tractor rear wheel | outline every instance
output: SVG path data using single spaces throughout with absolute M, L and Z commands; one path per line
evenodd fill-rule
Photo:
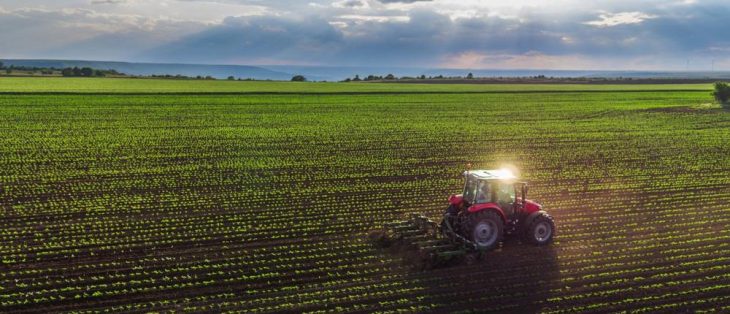
M 552 241 L 553 237 L 555 233 L 555 225 L 552 217 L 547 214 L 542 213 L 534 219 L 526 229 L 524 234 L 526 241 L 534 245 L 544 245 Z
M 500 216 L 495 212 L 490 210 L 472 214 L 469 218 L 470 226 L 469 230 L 471 241 L 475 243 L 478 249 L 483 250 L 490 250 L 496 247 L 502 239 L 503 235 L 503 222 Z

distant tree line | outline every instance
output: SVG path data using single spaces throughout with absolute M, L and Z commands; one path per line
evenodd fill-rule
M 422 75 L 414 77 L 408 76 L 397 77 L 392 74 L 388 74 L 384 76 L 373 75 L 369 75 L 363 78 L 356 74 L 353 78 L 347 78 L 342 82 L 348 82 L 371 81 L 382 81 L 405 80 L 416 80 L 439 79 L 473 79 L 474 77 L 473 73 L 468 73 L 465 77 L 461 76 L 454 76 L 446 77 L 442 75 L 434 76 L 430 76 Z
M 172 79 L 195 80 L 214 80 L 217 79 L 210 75 L 204 76 L 201 75 L 193 76 L 162 74 L 142 75 L 128 75 L 113 69 L 104 70 L 91 68 L 92 67 L 69 67 L 65 68 L 45 67 L 35 67 L 11 65 L 7 66 L 2 62 L 0 62 L 0 71 L 4 70 L 6 74 L 11 74 L 14 72 L 18 72 L 39 73 L 43 75 L 57 75 L 59 74 L 65 77 L 104 77 L 108 76 L 136 78 L 159 78 Z M 249 81 L 255 79 L 247 78 L 246 79 L 240 78 L 236 79 L 235 77 L 229 75 L 228 80 Z
M 53 68 L 39 67 L 33 67 L 21 66 L 11 65 L 7 66 L 2 62 L 0 62 L 0 71 L 4 70 L 7 74 L 11 74 L 14 71 L 18 71 L 37 72 L 43 74 L 53 74 L 54 71 L 58 70 Z
M 446 76 L 442 75 L 430 76 L 422 75 L 413 77 L 409 76 L 396 77 L 392 74 L 388 74 L 384 76 L 372 75 L 362 78 L 358 75 L 355 75 L 354 78 L 346 78 L 343 82 L 373 81 L 380 81 L 403 80 L 467 80 L 485 78 L 483 77 L 475 77 L 473 73 L 469 72 L 464 76 Z M 547 77 L 544 75 L 536 75 L 534 76 L 520 77 L 523 79 L 534 79 L 541 80 L 556 79 L 553 77 Z M 499 77 L 496 79 L 503 79 L 503 77 Z
M 65 68 L 45 67 L 26 66 L 10 65 L 6 66 L 3 62 L 0 62 L 0 71 L 4 70 L 6 74 L 11 74 L 14 72 L 20 72 L 39 73 L 43 75 L 47 75 L 60 74 L 67 77 L 103 77 L 108 75 L 119 76 L 126 76 L 124 74 L 112 69 L 106 70 L 94 69 L 90 67 L 69 67 Z
M 620 82 L 624 81 L 635 82 L 640 82 L 643 80 L 629 77 L 559 77 L 542 75 L 522 76 L 501 76 L 495 77 L 491 76 L 483 77 L 477 77 L 471 72 L 463 76 L 450 76 L 438 75 L 428 76 L 424 75 L 414 76 L 405 76 L 397 77 L 393 74 L 381 75 L 369 75 L 363 78 L 358 74 L 351 78 L 349 77 L 341 81 L 344 82 L 377 81 L 415 81 L 419 80 L 460 81 L 478 80 L 501 81 L 512 82 L 512 81 L 535 82 Z
M 210 75 L 202 76 L 203 75 L 189 76 L 184 75 L 176 74 L 178 75 L 164 74 L 151 74 L 153 75 L 141 76 L 128 76 L 134 78 L 157 78 L 166 79 L 189 80 L 216 80 L 218 79 Z M 228 76 L 225 80 L 232 81 L 272 81 L 268 79 L 266 80 L 262 80 L 251 78 L 237 78 L 234 76 Z
M 203 76 L 199 75 L 195 76 L 175 75 L 165 74 L 151 74 L 153 75 L 143 76 L 130 76 L 133 77 L 137 77 L 142 78 L 146 77 L 153 78 L 176 79 L 189 80 L 213 80 L 217 79 L 209 75 L 207 76 Z
M 125 75 L 112 69 L 108 70 L 104 70 L 94 69 L 90 67 L 81 67 L 83 68 L 75 67 L 69 67 L 61 70 L 62 76 L 67 77 L 103 77 L 109 75 L 120 76 Z

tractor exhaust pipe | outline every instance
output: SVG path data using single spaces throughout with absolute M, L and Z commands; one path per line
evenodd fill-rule
M 526 197 L 528 190 L 527 182 L 522 185 L 522 200 L 523 208 L 526 204 Z

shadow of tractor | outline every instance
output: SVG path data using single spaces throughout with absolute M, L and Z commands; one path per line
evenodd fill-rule
M 538 247 L 523 243 L 513 238 L 507 238 L 500 248 L 485 254 L 482 260 L 470 265 L 463 263 L 454 263 L 449 266 L 426 271 L 415 271 L 411 274 L 425 287 L 425 301 L 435 306 L 434 310 L 440 311 L 509 312 L 536 312 L 545 307 L 545 302 L 550 296 L 551 289 L 559 287 L 560 277 L 556 243 Z

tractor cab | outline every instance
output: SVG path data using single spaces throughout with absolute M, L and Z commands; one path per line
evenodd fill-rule
M 497 170 L 478 170 L 476 171 L 469 171 L 464 173 L 465 179 L 465 184 L 463 193 L 464 201 L 470 205 L 496 203 L 504 211 L 507 216 L 511 216 L 516 199 L 515 183 L 516 177 L 507 171 Z
M 488 207 L 496 208 L 502 213 L 505 220 L 512 220 L 516 215 L 525 211 L 522 205 L 525 204 L 538 205 L 534 203 L 526 200 L 527 188 L 527 183 L 519 181 L 515 175 L 508 170 L 474 170 L 474 171 L 464 171 L 465 183 L 462 195 L 453 195 L 450 200 L 452 204 L 466 209 L 470 212 L 480 211 Z M 539 208 L 534 208 L 534 210 L 539 210 Z

